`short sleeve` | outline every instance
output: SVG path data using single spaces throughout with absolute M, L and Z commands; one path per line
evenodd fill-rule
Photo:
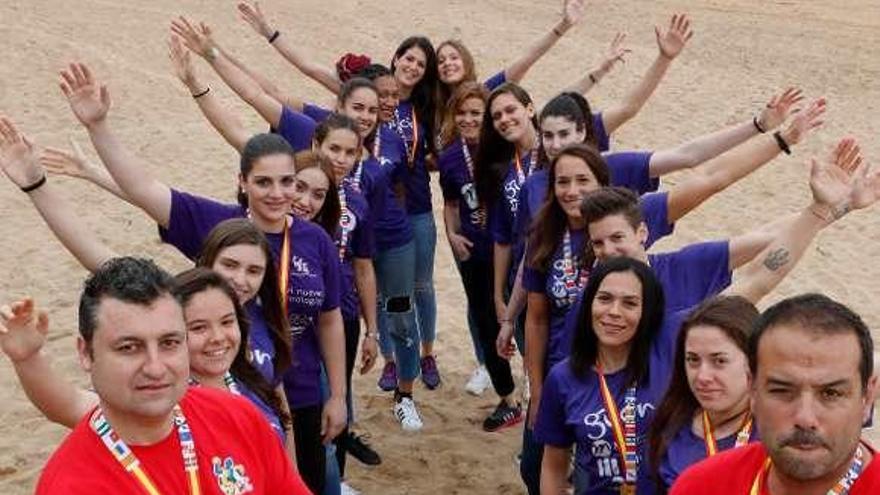
M 352 251 L 354 256 L 358 258 L 372 258 L 376 253 L 373 223 L 370 219 L 372 215 L 368 215 L 367 219 L 358 219 L 358 224 L 355 230 L 352 240 Z
M 286 106 L 283 106 L 280 121 L 277 130 L 278 134 L 285 138 L 291 146 L 297 152 L 310 149 L 312 140 L 316 126 L 316 122 L 305 114 L 297 112 Z
M 668 192 L 664 191 L 646 194 L 640 197 L 639 201 L 643 219 L 648 229 L 648 235 L 645 247 L 646 249 L 661 239 L 672 234 L 674 230 L 674 223 L 669 222 L 668 213 Z
M 448 201 L 457 200 L 461 199 L 461 194 L 455 183 L 454 176 L 457 163 L 456 162 L 457 152 L 456 154 L 451 145 L 440 155 L 437 166 L 439 174 L 439 181 L 444 199 Z
M 601 113 L 593 113 L 593 128 L 595 135 L 597 147 L 600 152 L 607 152 L 610 148 L 610 137 L 607 133 Z
M 547 273 L 528 265 L 528 263 L 524 263 L 523 268 L 522 285 L 525 291 L 546 294 Z M 531 254 L 527 250 L 525 259 L 528 260 Z
M 603 155 L 608 166 L 611 177 L 611 185 L 628 188 L 640 194 L 656 191 L 659 186 L 659 179 L 650 177 L 650 160 L 653 152 L 636 151 L 612 152 Z
M 322 272 L 324 287 L 324 300 L 321 309 L 323 313 L 340 307 L 340 292 L 341 288 L 340 273 L 340 264 L 338 252 L 336 246 L 328 236 L 325 234 L 317 237 L 316 241 L 321 243 L 321 254 L 323 261 L 323 268 Z
M 513 238 L 513 220 L 511 210 L 511 205 L 503 195 L 496 203 L 495 207 L 491 209 L 490 218 L 490 225 L 493 241 L 499 244 L 508 245 L 512 244 Z
M 575 442 L 575 432 L 567 425 L 566 416 L 566 398 L 563 390 L 563 377 L 564 367 L 569 366 L 567 360 L 554 366 L 544 383 L 541 396 L 538 415 L 535 425 L 535 438 L 541 443 L 562 448 L 567 448 Z
M 224 204 L 213 200 L 172 189 L 172 204 L 167 228 L 159 227 L 159 234 L 162 241 L 172 245 L 191 260 L 195 260 L 201 250 L 202 242 L 216 225 L 226 219 L 241 217 L 243 212 L 240 206 Z
M 500 86 L 506 82 L 506 77 L 505 72 L 506 71 L 502 70 L 486 80 L 483 84 L 486 89 L 491 92 L 491 91 Z
M 308 117 L 312 119 L 316 123 L 320 123 L 327 119 L 332 113 L 331 111 L 325 108 L 309 103 L 305 103 L 303 106 L 303 114 Z

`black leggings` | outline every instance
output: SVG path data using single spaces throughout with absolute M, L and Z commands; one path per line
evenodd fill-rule
M 468 301 L 469 307 L 473 309 L 475 322 L 478 328 L 480 341 L 483 351 L 485 364 L 495 390 L 499 396 L 507 396 L 514 392 L 515 387 L 509 363 L 506 359 L 501 358 L 496 351 L 496 340 L 500 329 L 494 309 L 493 294 L 493 272 L 491 260 L 478 260 L 470 259 L 460 263 L 461 267 L 460 272 Z
M 346 352 L 346 400 L 349 413 L 353 411 L 351 378 L 353 374 L 357 354 L 360 335 L 360 319 L 354 319 L 352 320 L 344 320 Z M 335 455 L 339 468 L 340 478 L 344 478 L 347 452 L 346 448 L 349 430 L 347 426 L 334 440 L 336 447 Z M 347 424 L 351 424 L 352 419 L 351 414 L 349 414 Z
M 323 493 L 325 482 L 326 452 L 321 440 L 321 427 L 322 405 L 316 405 L 292 409 L 295 446 L 299 474 L 312 493 L 319 494 Z

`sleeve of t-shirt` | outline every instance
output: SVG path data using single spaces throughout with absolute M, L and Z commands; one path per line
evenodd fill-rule
M 512 242 L 513 224 L 513 220 L 510 208 L 510 205 L 505 196 L 502 196 L 496 203 L 495 208 L 491 209 L 493 213 L 490 216 L 490 225 L 493 241 L 499 244 L 510 245 Z
M 367 219 L 359 219 L 358 223 L 352 237 L 352 252 L 354 257 L 361 258 L 372 258 L 375 254 L 375 243 L 373 223 L 371 220 L 372 215 L 367 215 Z
M 280 121 L 277 130 L 278 134 L 285 138 L 291 146 L 297 152 L 310 149 L 312 140 L 316 126 L 315 121 L 303 113 L 297 112 L 286 106 L 283 106 Z
M 650 177 L 649 165 L 652 152 L 638 151 L 629 151 L 625 152 L 614 152 L 603 154 L 610 172 L 612 185 L 628 188 L 640 194 L 656 191 L 659 186 L 659 179 Z
M 453 178 L 455 163 L 455 153 L 450 149 L 448 149 L 440 155 L 437 166 L 439 174 L 439 181 L 444 199 L 448 201 L 459 200 L 461 197 L 460 191 L 455 186 Z
M 502 70 L 489 78 L 483 83 L 484 87 L 491 92 L 491 91 L 500 86 L 506 82 L 506 78 L 504 70 Z
M 312 119 L 314 122 L 318 123 L 322 122 L 328 118 L 332 113 L 331 111 L 325 108 L 309 103 L 305 103 L 303 106 L 303 114 L 308 117 Z
M 536 268 L 530 266 L 526 263 L 523 267 L 522 285 L 525 290 L 529 292 L 534 292 L 544 294 L 546 293 L 547 272 L 543 272 Z M 529 259 L 530 254 L 527 249 L 525 260 Z
M 330 237 L 325 234 L 318 237 L 318 241 L 321 245 L 320 251 L 323 261 L 323 278 L 325 293 L 321 311 L 326 312 L 338 308 L 340 304 L 340 292 L 341 288 L 340 275 L 340 263 L 337 249 Z
M 610 148 L 610 137 L 607 133 L 601 113 L 593 113 L 593 126 L 598 150 L 601 152 L 607 152 Z
M 159 234 L 162 241 L 172 245 L 188 258 L 194 260 L 201 250 L 202 242 L 216 225 L 224 220 L 240 216 L 240 206 L 225 204 L 203 197 L 172 189 L 172 202 L 168 227 L 159 227 Z
M 671 269 L 680 275 L 677 279 L 677 285 L 689 295 L 701 301 L 716 294 L 731 284 L 731 274 L 729 263 L 729 240 L 693 244 L 671 254 L 674 258 L 673 264 L 670 265 Z
M 563 448 L 571 446 L 575 440 L 574 431 L 566 424 L 565 395 L 562 389 L 563 381 L 562 374 L 566 371 L 563 367 L 567 366 L 569 362 L 565 361 L 554 366 L 543 385 L 539 408 L 534 430 L 535 438 L 541 443 Z
M 514 232 L 518 234 L 520 239 L 527 239 L 528 231 L 532 218 L 532 213 L 530 207 L 530 196 L 528 184 L 527 180 L 519 194 L 520 198 L 518 204 L 516 217 L 514 221 Z
M 642 195 L 639 200 L 641 212 L 645 223 L 648 229 L 648 234 L 645 246 L 646 249 L 659 240 L 673 233 L 674 229 L 674 223 L 669 223 L 668 212 L 668 191 L 663 191 Z

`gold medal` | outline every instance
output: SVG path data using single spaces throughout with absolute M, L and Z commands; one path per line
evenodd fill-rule
M 620 495 L 635 495 L 636 493 L 636 486 L 634 485 L 626 484 L 622 484 L 619 489 Z

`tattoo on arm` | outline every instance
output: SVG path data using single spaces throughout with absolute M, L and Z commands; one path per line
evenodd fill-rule
M 788 250 L 784 248 L 779 248 L 770 252 L 765 259 L 763 263 L 766 268 L 771 271 L 776 271 L 788 263 L 789 261 L 790 254 Z

